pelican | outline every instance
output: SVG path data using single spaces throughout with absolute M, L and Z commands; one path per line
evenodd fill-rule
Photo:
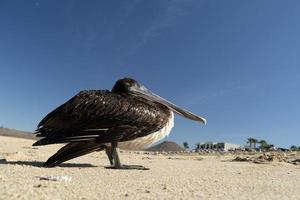
M 146 148 L 165 137 L 169 134 L 174 124 L 174 113 L 178 114 L 192 120 L 198 121 L 206 124 L 206 120 L 202 117 L 194 114 L 184 109 L 180 108 L 174 104 L 153 93 L 140 83 L 131 78 L 123 78 L 116 82 L 111 91 L 107 90 L 86 90 L 82 91 L 44 117 L 39 124 L 35 133 L 37 137 L 42 137 L 32 145 L 35 146 L 63 143 L 67 143 L 44 163 L 43 167 L 54 167 L 65 161 L 96 151 L 105 150 L 111 165 L 106 168 L 115 169 L 149 169 L 139 165 L 125 165 L 121 163 L 118 153 L 119 148 L 128 149 L 141 150 Z

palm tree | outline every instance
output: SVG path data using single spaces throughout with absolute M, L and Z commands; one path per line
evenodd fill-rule
M 290 148 L 291 151 L 297 151 L 299 149 L 294 145 L 293 144 Z
M 247 138 L 247 145 L 248 143 L 251 150 L 252 144 L 252 138 Z
M 268 145 L 268 143 L 264 140 L 260 140 L 258 143 L 260 144 L 260 148 L 263 149 L 265 149 Z
M 247 144 L 249 144 L 250 149 L 252 149 L 253 139 L 255 138 L 248 138 L 247 140 Z
M 200 143 L 196 143 L 196 150 L 199 150 L 200 148 Z
M 254 138 L 253 139 L 252 141 L 254 149 L 256 148 L 256 144 L 258 143 L 258 140 Z
M 187 142 L 183 142 L 183 145 L 185 149 L 189 149 L 189 146 Z
M 266 148 L 268 150 L 269 150 L 275 147 L 274 146 L 273 144 L 268 144 Z

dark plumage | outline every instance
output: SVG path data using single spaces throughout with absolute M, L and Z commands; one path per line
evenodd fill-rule
M 166 125 L 171 115 L 172 110 L 194 120 L 205 122 L 204 119 L 186 111 L 176 107 L 172 104 L 167 104 L 157 96 L 152 93 L 143 86 L 134 80 L 129 78 L 118 80 L 111 92 L 107 90 L 88 90 L 82 91 L 68 101 L 51 112 L 39 122 L 36 135 L 43 138 L 33 144 L 34 146 L 58 143 L 69 143 L 62 148 L 46 162 L 44 166 L 49 167 L 55 166 L 62 162 L 97 150 L 101 150 L 105 149 L 113 168 L 136 168 L 145 169 L 140 166 L 125 166 L 120 163 L 116 149 L 119 142 L 131 141 L 137 138 L 141 138 L 150 134 L 158 131 Z
M 34 144 L 37 145 L 41 145 L 57 143 L 74 142 L 74 141 L 95 139 L 100 143 L 105 143 L 113 141 L 111 140 L 124 141 L 130 140 L 144 136 L 156 131 L 164 126 L 171 112 L 164 106 L 156 107 L 149 105 L 149 103 L 137 100 L 135 97 L 99 90 L 92 90 L 90 91 L 82 91 L 65 103 L 50 113 L 39 123 L 37 131 L 39 137 L 45 137 Z

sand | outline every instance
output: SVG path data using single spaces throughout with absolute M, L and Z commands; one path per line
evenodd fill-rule
M 146 171 L 132 170 L 120 170 L 104 169 L 109 164 L 104 152 L 96 152 L 70 161 L 55 168 L 41 168 L 42 163 L 60 147 L 60 145 L 54 145 L 39 147 L 32 147 L 33 140 L 5 137 L 0 136 L 0 199 L 108 199 L 300 199 L 300 165 L 295 165 L 283 162 L 273 162 L 269 164 L 257 164 L 249 162 L 232 162 L 232 156 L 175 155 L 146 155 L 142 153 L 124 152 L 120 155 L 123 163 L 132 164 L 141 164 L 151 169 Z M 44 180 L 49 178 L 55 180 Z

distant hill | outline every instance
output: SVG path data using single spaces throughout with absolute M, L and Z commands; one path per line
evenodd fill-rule
M 174 142 L 170 141 L 165 141 L 161 143 L 151 147 L 145 150 L 147 151 L 151 151 L 160 152 L 164 151 L 165 152 L 173 152 L 184 151 L 185 149 L 181 146 Z
M 21 131 L 13 129 L 11 129 L 0 127 L 0 136 L 5 136 L 21 138 L 28 139 L 36 140 L 36 138 L 34 134 L 30 132 Z

